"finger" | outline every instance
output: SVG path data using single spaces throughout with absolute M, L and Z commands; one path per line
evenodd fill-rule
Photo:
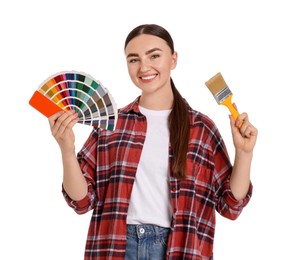
M 258 130 L 252 125 L 250 125 L 246 131 L 247 133 L 247 135 L 250 139 L 250 137 L 257 136 L 258 132 Z
M 72 121 L 77 119 L 78 117 L 77 113 L 73 110 L 69 111 L 68 111 L 60 116 L 61 117 L 58 117 L 52 129 L 52 134 L 57 137 L 63 134 L 65 130 Z
M 231 130 L 233 135 L 237 132 L 239 131 L 237 125 L 236 127 L 236 122 L 232 115 L 229 115 L 230 120 L 230 124 Z
M 65 113 L 65 111 L 62 111 L 58 112 L 53 115 L 49 117 L 48 118 L 49 123 L 51 128 L 54 126 L 55 122 L 57 119 L 58 118 L 63 114 Z
M 251 131 L 252 133 L 251 126 L 248 126 L 245 130 L 243 134 L 244 137 L 249 138 L 251 137 Z
M 64 131 L 69 125 L 73 120 L 77 119 L 78 116 L 76 112 L 74 111 L 70 111 L 68 112 L 67 113 L 67 117 L 63 118 L 61 116 L 60 120 L 61 120 L 59 123 L 59 127 L 58 129 L 61 134 L 64 132 Z M 59 122 L 59 119 L 58 120 Z
M 243 137 L 250 138 L 254 136 L 257 136 L 258 131 L 257 130 L 250 122 L 248 122 L 245 124 L 245 128 L 241 129 L 241 133 Z
M 79 118 L 77 117 L 75 118 L 68 122 L 68 123 L 63 130 L 63 134 L 67 135 L 71 130 L 72 132 L 72 129 L 74 126 L 79 120 Z
M 249 126 L 249 122 L 248 121 L 244 121 L 244 122 L 240 128 L 240 132 L 243 137 L 246 137 L 246 133 L 248 130 Z
M 244 112 L 244 113 L 239 114 L 238 118 L 237 118 L 235 123 L 236 125 L 237 126 L 241 128 L 242 128 L 242 127 L 245 123 L 249 122 L 248 114 Z
M 235 126 L 239 128 L 239 131 L 242 136 L 245 137 L 247 136 L 246 132 L 248 127 L 250 126 L 248 125 L 251 125 L 249 121 L 249 118 L 247 113 L 243 112 L 244 113 L 239 114 L 238 118 L 236 119 Z

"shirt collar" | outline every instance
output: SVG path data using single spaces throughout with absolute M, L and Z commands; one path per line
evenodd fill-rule
M 125 113 L 130 113 L 132 112 L 136 113 L 140 113 L 139 106 L 139 102 L 140 96 L 138 96 L 133 102 L 124 107 L 120 109 L 120 112 Z

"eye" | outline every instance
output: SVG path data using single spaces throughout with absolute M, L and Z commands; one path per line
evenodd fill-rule
M 159 58 L 161 56 L 158 54 L 154 54 L 150 57 L 153 59 Z
M 127 62 L 132 63 L 134 63 L 138 61 L 138 59 L 131 59 Z

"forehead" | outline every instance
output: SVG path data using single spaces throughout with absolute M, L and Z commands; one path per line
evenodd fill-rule
M 125 51 L 126 54 L 131 53 L 144 53 L 149 50 L 154 48 L 158 48 L 164 51 L 170 51 L 170 49 L 166 41 L 159 37 L 152 35 L 142 34 L 138 36 L 137 36 L 130 41 L 127 45 Z

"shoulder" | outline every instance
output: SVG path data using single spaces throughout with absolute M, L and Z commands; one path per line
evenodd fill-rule
M 212 119 L 207 115 L 201 112 L 194 109 L 188 104 L 188 110 L 189 114 L 190 122 L 191 127 L 195 127 L 199 126 L 204 127 L 211 131 L 217 129 L 216 125 Z
M 190 120 L 191 138 L 195 139 L 200 140 L 207 143 L 211 143 L 211 145 L 215 144 L 223 142 L 222 141 L 222 137 L 219 130 L 216 125 L 214 121 L 207 115 L 203 113 L 192 108 L 188 105 L 189 116 Z

